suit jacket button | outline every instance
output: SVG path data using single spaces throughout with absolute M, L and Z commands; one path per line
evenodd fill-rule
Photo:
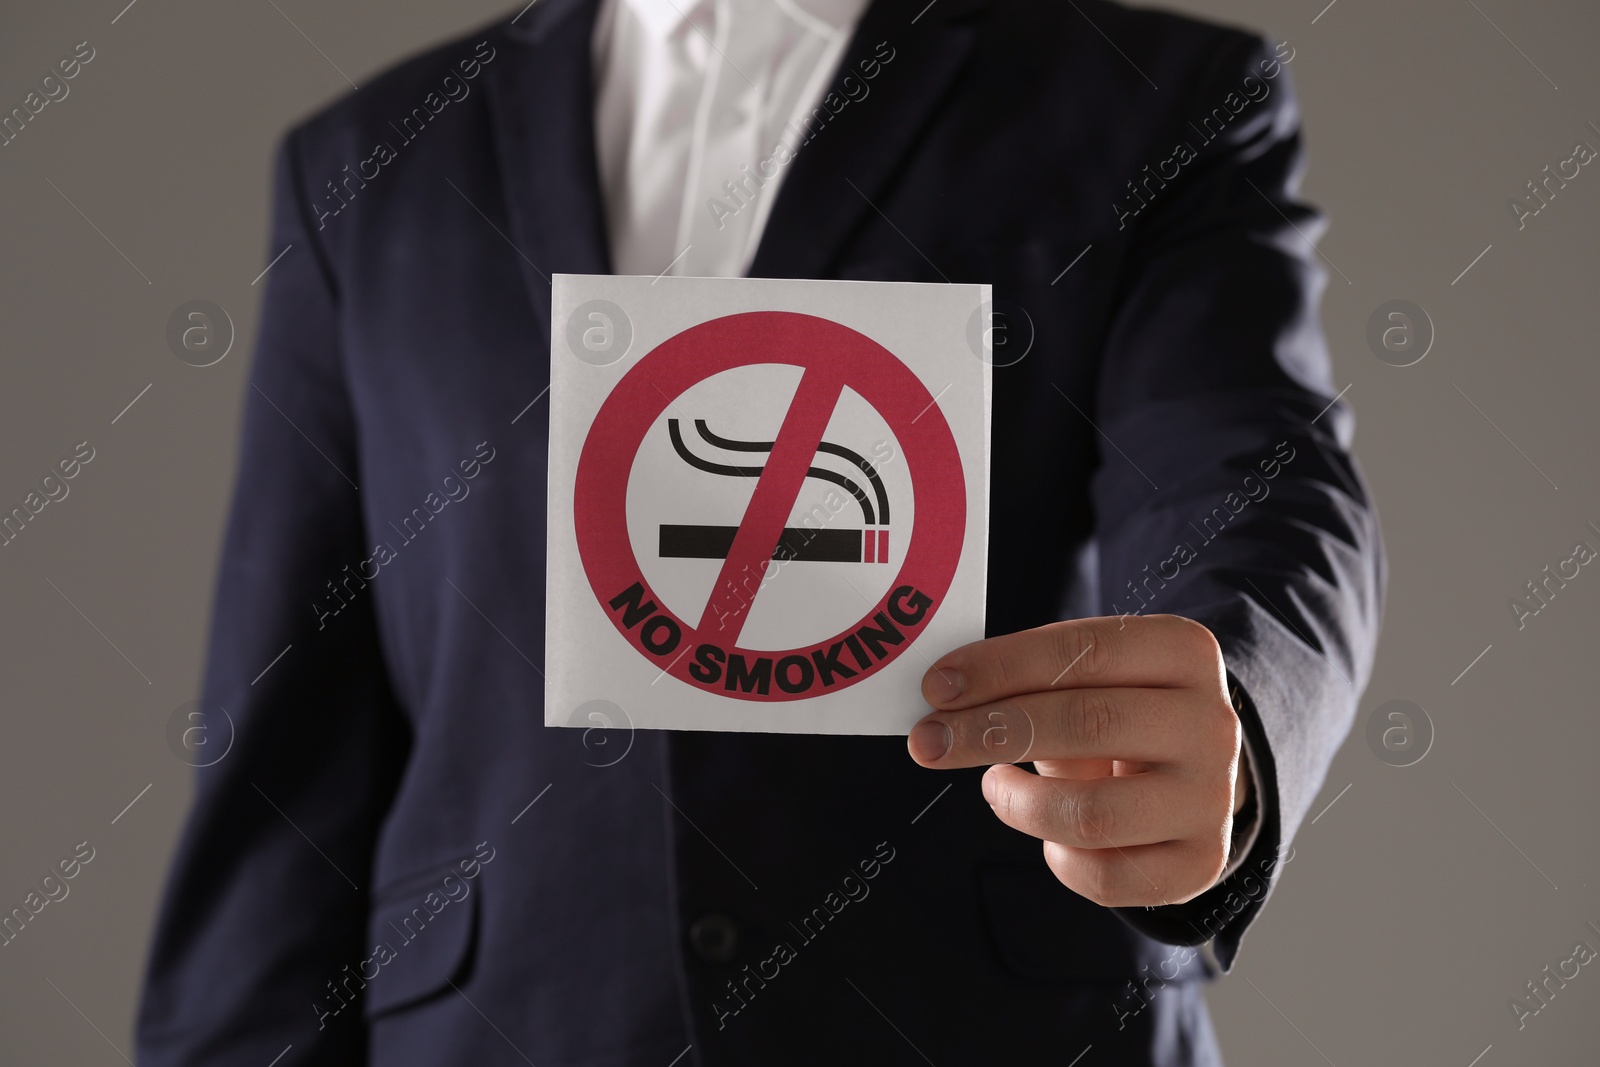
M 734 958 L 738 943 L 738 928 L 732 919 L 722 914 L 708 914 L 698 918 L 691 923 L 688 932 L 690 946 L 696 956 L 705 962 L 719 964 L 728 963 Z

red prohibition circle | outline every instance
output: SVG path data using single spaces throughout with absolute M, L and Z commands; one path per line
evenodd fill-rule
M 875 674 L 912 644 L 943 602 L 959 561 L 966 528 L 966 487 L 958 448 L 943 414 L 917 375 L 891 352 L 859 332 L 821 317 L 788 312 L 750 312 L 714 319 L 688 329 L 661 343 L 632 366 L 601 404 L 580 452 L 574 487 L 575 534 L 582 564 L 599 604 L 628 643 L 669 675 L 706 692 L 747 700 L 783 702 L 840 690 Z M 809 462 L 804 427 L 793 431 L 794 448 L 784 446 L 792 427 L 804 422 L 819 436 L 845 385 L 878 411 L 898 439 L 915 494 L 916 514 L 900 570 L 885 595 L 868 606 L 861 623 L 821 641 L 784 651 L 741 648 L 736 640 L 743 619 L 713 612 L 726 572 L 698 624 L 677 616 L 654 594 L 635 554 L 627 525 L 627 488 L 635 458 L 648 430 L 675 399 L 696 384 L 722 372 L 757 363 L 801 367 L 801 382 L 740 529 L 759 526 L 757 499 L 768 500 L 765 514 L 786 516 L 795 499 L 781 500 L 783 455 L 801 466 Z M 904 640 L 882 646 L 869 665 L 843 660 L 855 673 L 800 692 L 776 683 L 748 690 L 724 679 L 705 681 L 713 654 L 702 660 L 701 647 L 710 644 L 728 667 L 735 656 L 777 664 L 775 681 L 797 678 L 793 659 L 840 653 L 838 646 L 884 615 L 899 621 Z M 907 600 L 906 587 L 929 599 Z M 741 545 L 737 538 L 728 564 Z M 770 493 L 762 484 L 774 478 Z

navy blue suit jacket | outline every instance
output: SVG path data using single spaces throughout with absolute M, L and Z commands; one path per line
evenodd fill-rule
M 836 86 L 780 187 L 752 275 L 991 283 L 1006 321 L 995 379 L 988 627 L 999 634 L 1067 617 L 1139 611 L 1187 614 L 1213 629 L 1245 698 L 1241 717 L 1264 784 L 1261 833 L 1238 873 L 1186 905 L 1112 912 L 1084 901 L 1049 875 L 1037 842 L 998 823 L 980 796 L 977 771 L 937 773 L 913 765 L 901 739 L 545 729 L 542 699 L 550 274 L 609 271 L 591 121 L 593 0 L 541 0 L 517 17 L 398 66 L 294 129 L 278 154 L 272 236 L 263 319 L 245 411 L 239 479 L 222 559 L 203 700 L 230 717 L 233 749 L 204 770 L 164 901 L 139 1020 L 140 1063 L 151 1066 L 291 1064 L 537 1063 L 540 1067 L 1034 1062 L 1138 1065 L 1216 1062 L 1198 981 L 1211 969 L 1199 942 L 1228 966 L 1347 730 L 1373 651 L 1382 587 L 1379 536 L 1316 320 L 1319 219 L 1293 193 L 1302 150 L 1286 69 L 1294 50 L 1236 30 L 1090 0 L 875 0 L 841 68 L 874 75 Z

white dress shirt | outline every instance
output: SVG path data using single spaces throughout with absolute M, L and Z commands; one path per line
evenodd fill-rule
M 614 274 L 739 276 L 748 269 L 788 164 L 808 135 L 803 119 L 820 101 L 867 0 L 602 0 L 593 40 L 597 153 Z

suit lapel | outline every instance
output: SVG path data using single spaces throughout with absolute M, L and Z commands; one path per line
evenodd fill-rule
M 749 272 L 752 277 L 823 278 L 865 215 L 873 212 L 876 203 L 966 60 L 978 35 L 974 23 L 982 11 L 982 0 L 875 0 L 859 23 L 830 89 L 847 73 L 859 74 L 861 61 L 873 59 L 881 43 L 894 50 L 890 62 L 883 65 L 867 97 L 849 104 L 800 148 L 780 189 Z
M 848 45 L 840 70 L 860 72 L 860 62 L 878 57 L 881 42 L 894 50 L 865 99 L 850 104 L 800 149 L 779 192 L 750 271 L 751 277 L 823 277 L 863 218 L 870 213 L 968 57 L 977 35 L 974 24 L 985 0 L 873 0 Z M 486 82 L 512 242 L 523 255 L 522 270 L 537 309 L 548 317 L 550 274 L 612 272 L 596 156 L 591 42 L 599 0 L 538 0 L 505 30 L 509 57 L 485 68 Z
M 548 277 L 556 273 L 609 274 L 611 269 L 595 145 L 591 40 L 599 0 L 537 0 L 505 30 L 509 56 L 486 67 L 488 98 L 510 227 L 509 237 L 522 255 L 521 265 L 536 308 L 547 318 L 550 294 Z

